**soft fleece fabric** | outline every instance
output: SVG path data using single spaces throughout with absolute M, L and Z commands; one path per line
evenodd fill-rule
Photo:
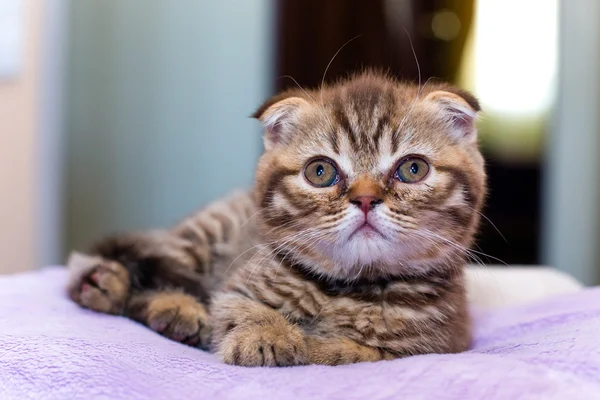
M 426 355 L 391 361 L 334 367 L 310 366 L 287 368 L 246 368 L 224 365 L 211 354 L 170 341 L 125 318 L 98 314 L 81 309 L 69 301 L 64 292 L 68 272 L 62 268 L 48 268 L 40 271 L 0 278 L 0 399 L 203 399 L 370 399 L 488 399 L 600 399 L 600 289 L 591 289 L 530 305 L 478 313 L 475 317 L 476 337 L 472 351 L 456 355 Z

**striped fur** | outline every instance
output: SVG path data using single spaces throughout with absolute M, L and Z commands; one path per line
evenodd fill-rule
M 71 259 L 73 275 L 68 287 L 72 299 L 81 305 L 102 312 L 127 315 L 172 339 L 212 349 L 227 363 L 250 366 L 264 365 L 335 364 L 391 359 L 414 354 L 464 351 L 470 344 L 470 331 L 462 269 L 475 233 L 485 193 L 484 163 L 477 146 L 474 118 L 480 108 L 474 96 L 448 85 L 428 83 L 422 88 L 372 73 L 364 73 L 342 82 L 313 91 L 291 90 L 268 100 L 254 115 L 265 124 L 265 151 L 258 164 L 254 189 L 216 202 L 167 231 L 123 235 L 103 240 L 86 255 Z M 304 178 L 303 170 L 309 161 L 327 156 L 338 168 L 339 178 L 332 187 L 315 188 Z M 403 183 L 393 175 L 400 162 L 408 156 L 418 156 L 429 162 L 429 174 L 418 183 Z M 354 205 L 365 199 L 374 199 L 368 212 Z

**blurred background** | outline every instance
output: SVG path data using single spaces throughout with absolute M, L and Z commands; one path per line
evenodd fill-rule
M 261 151 L 260 125 L 248 117 L 262 101 L 278 90 L 297 85 L 312 87 L 366 67 L 377 67 L 405 80 L 439 79 L 453 82 L 477 94 L 485 110 L 479 123 L 482 147 L 488 162 L 490 193 L 478 243 L 485 264 L 550 265 L 567 272 L 587 284 L 600 283 L 600 160 L 600 2 L 593 0 L 149 0 L 0 0 L 0 274 L 63 263 L 69 249 L 84 249 L 94 239 L 111 232 L 171 225 L 201 206 L 236 188 L 251 186 L 255 162 Z

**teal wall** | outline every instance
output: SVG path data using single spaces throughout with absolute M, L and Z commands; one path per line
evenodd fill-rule
M 261 150 L 261 132 L 258 122 L 248 117 L 271 92 L 271 64 L 272 13 L 270 0 L 71 0 L 69 8 L 70 19 L 67 88 L 68 161 L 67 166 L 67 248 L 81 248 L 100 236 L 110 232 L 169 225 L 201 206 L 235 188 L 251 186 L 255 162 Z

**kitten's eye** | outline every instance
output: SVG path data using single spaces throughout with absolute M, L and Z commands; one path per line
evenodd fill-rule
M 307 180 L 313 185 L 317 187 L 327 187 L 332 186 L 339 181 L 339 175 L 337 170 L 332 161 L 324 159 L 319 159 L 311 162 L 305 167 L 304 174 Z
M 415 183 L 420 181 L 426 177 L 428 173 L 430 168 L 428 163 L 421 158 L 415 157 L 410 157 L 401 162 L 396 171 L 396 175 L 399 180 L 405 183 Z

